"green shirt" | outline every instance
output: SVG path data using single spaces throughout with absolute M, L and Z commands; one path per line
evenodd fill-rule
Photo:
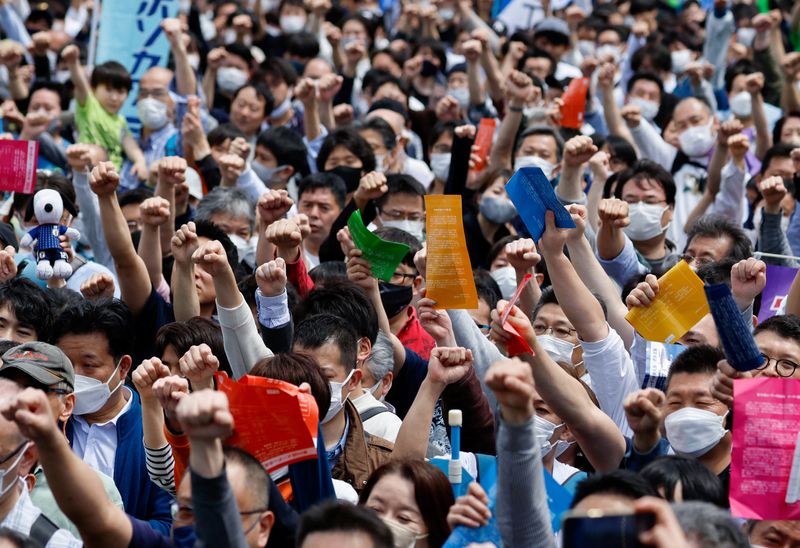
M 105 110 L 92 93 L 87 96 L 86 103 L 82 105 L 78 102 L 75 119 L 80 136 L 79 143 L 94 144 L 101 146 L 107 151 L 109 160 L 113 162 L 118 172 L 122 169 L 123 157 L 122 140 L 128 131 L 126 119 L 121 114 L 111 114 Z
M 42 467 L 38 465 L 34 472 L 36 483 L 30 494 L 31 501 L 42 513 L 61 529 L 68 530 L 75 538 L 80 539 L 80 534 L 77 528 L 66 516 L 59 507 L 50 489 Z M 113 504 L 119 508 L 124 510 L 123 503 L 119 492 L 112 478 L 95 470 L 94 471 L 102 481 L 106 494 Z

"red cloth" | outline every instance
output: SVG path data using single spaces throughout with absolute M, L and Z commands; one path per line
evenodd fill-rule
M 302 249 L 295 262 L 286 262 L 287 276 L 288 281 L 296 288 L 300 297 L 303 298 L 314 289 L 315 286 L 313 281 L 309 275 L 303 259 Z
M 406 322 L 396 335 L 402 344 L 413 351 L 425 360 L 429 359 L 432 348 L 435 346 L 435 342 L 431 336 L 423 329 L 416 315 L 416 311 L 413 306 L 409 306 L 406 310 L 408 317 Z

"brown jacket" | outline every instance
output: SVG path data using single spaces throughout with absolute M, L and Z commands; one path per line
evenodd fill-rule
M 355 407 L 350 401 L 346 399 L 344 408 L 349 420 L 349 429 L 344 450 L 339 460 L 332 470 L 332 478 L 347 482 L 358 492 L 362 490 L 372 472 L 390 460 L 394 444 L 382 438 L 377 437 L 365 432 L 361 419 Z

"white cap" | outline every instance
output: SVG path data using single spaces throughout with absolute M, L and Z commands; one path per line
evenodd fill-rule
M 199 200 L 203 198 L 203 184 L 197 171 L 191 167 L 187 167 L 185 174 L 185 178 L 189 188 L 189 195 Z
M 449 426 L 456 426 L 460 427 L 463 423 L 463 418 L 461 410 L 454 409 L 449 411 L 448 416 L 448 422 Z

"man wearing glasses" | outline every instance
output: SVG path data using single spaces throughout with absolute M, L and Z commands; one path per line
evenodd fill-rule
M 71 363 L 61 350 L 54 346 L 39 342 L 30 342 L 9 349 L 2 357 L 2 366 L 0 366 L 0 379 L 10 379 L 23 388 L 36 388 L 45 392 L 53 416 L 62 431 L 67 420 L 71 416 L 75 400 L 74 391 L 74 371 Z M 55 501 L 42 468 L 38 462 L 38 452 L 35 445 L 30 445 L 25 452 L 30 458 L 23 458 L 17 475 L 30 478 L 35 482 L 29 493 L 31 503 L 58 528 L 66 530 L 79 539 L 78 529 L 63 513 Z M 119 508 L 123 508 L 122 499 L 111 477 L 96 471 L 102 482 L 107 496 Z

